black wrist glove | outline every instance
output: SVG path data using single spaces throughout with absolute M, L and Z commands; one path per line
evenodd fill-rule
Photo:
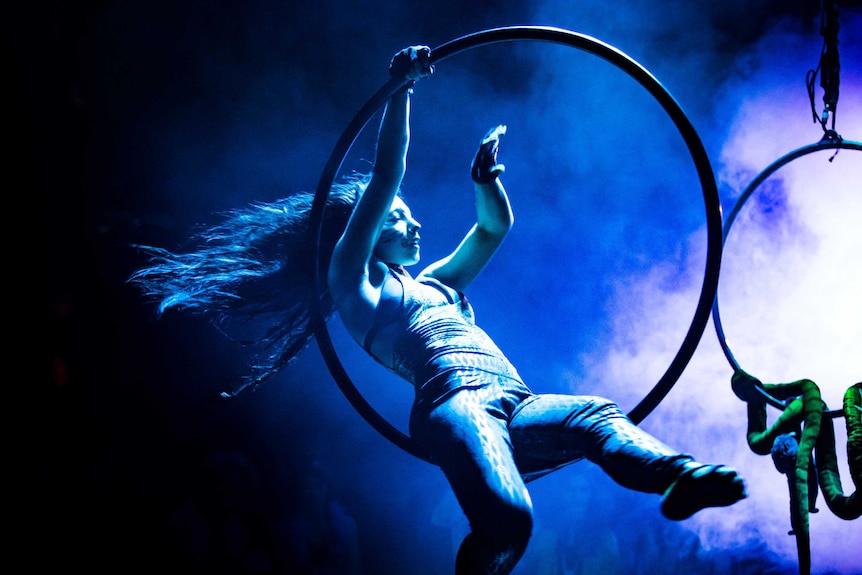
M 487 133 L 482 141 L 471 166 L 471 176 L 474 182 L 481 184 L 486 184 L 491 182 L 505 171 L 505 165 L 497 163 L 497 155 L 500 138 L 505 134 L 507 129 L 505 125 L 498 125 Z
M 391 78 L 399 80 L 404 80 L 407 82 L 395 93 L 412 92 L 413 86 L 418 79 L 429 76 L 434 73 L 434 66 L 430 64 L 430 49 L 426 46 L 418 45 L 405 48 L 396 53 L 392 58 L 389 65 L 389 71 Z

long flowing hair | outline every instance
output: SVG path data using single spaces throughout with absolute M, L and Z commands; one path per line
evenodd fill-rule
M 190 239 L 191 248 L 179 253 L 157 247 L 140 245 L 134 246 L 147 256 L 149 265 L 134 272 L 127 281 L 139 289 L 148 301 L 156 304 L 158 317 L 171 309 L 184 310 L 205 316 L 227 336 L 253 351 L 251 370 L 239 387 L 221 395 L 234 396 L 247 389 L 253 389 L 284 367 L 307 346 L 314 334 L 308 304 L 316 296 L 327 320 L 334 312 L 334 306 L 325 281 L 315 282 L 314 246 L 310 242 L 308 225 L 314 194 L 302 192 L 266 204 L 261 202 L 221 214 L 221 223 L 195 231 Z M 355 175 L 333 185 L 326 201 L 319 237 L 320 271 L 325 275 L 335 244 L 342 234 L 359 197 L 367 185 L 369 175 Z

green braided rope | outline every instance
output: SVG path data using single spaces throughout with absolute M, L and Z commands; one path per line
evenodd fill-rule
M 849 497 L 844 495 L 837 463 L 833 423 L 830 418 L 824 418 L 823 427 L 817 441 L 816 451 L 819 482 L 829 509 L 839 518 L 847 520 L 858 519 L 862 514 L 862 500 L 857 495 L 862 479 L 862 395 L 860 391 L 862 383 L 857 383 L 846 391 L 843 402 L 847 432 L 847 448 L 851 479 L 856 489 Z
M 809 512 L 814 511 L 818 493 L 820 489 L 831 512 L 841 519 L 852 520 L 862 517 L 862 500 L 856 495 L 862 481 L 862 382 L 852 385 L 844 394 L 843 409 L 847 430 L 847 447 L 851 478 L 857 491 L 845 497 L 838 467 L 832 418 L 824 415 L 827 409 L 818 387 L 813 381 L 806 379 L 784 384 L 765 384 L 740 369 L 734 373 L 731 381 L 735 394 L 746 402 L 748 414 L 747 442 L 751 450 L 758 455 L 770 454 L 776 438 L 782 434 L 795 433 L 799 435 L 799 443 L 794 463 L 793 476 L 788 478 L 790 492 L 792 533 L 796 536 L 800 573 L 810 573 L 810 557 Z M 767 425 L 767 397 L 776 398 L 785 402 L 785 407 L 772 425 Z
M 862 485 L 862 450 L 862 382 L 858 382 L 846 391 L 844 398 L 844 405 L 848 442 L 848 460 L 852 479 L 857 491 Z

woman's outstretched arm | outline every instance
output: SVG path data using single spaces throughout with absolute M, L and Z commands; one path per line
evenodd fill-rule
M 343 313 L 345 306 L 362 308 L 369 302 L 373 308 L 376 303 L 373 288 L 369 283 L 369 264 L 374 249 L 406 170 L 406 159 L 409 142 L 410 89 L 408 84 L 408 88 L 393 95 L 385 108 L 378 135 L 376 155 L 372 175 L 350 218 L 344 233 L 335 246 L 329 270 L 329 288 Z M 413 46 L 397 52 L 389 66 L 392 77 L 411 82 L 431 74 L 434 70 L 430 63 L 430 49 L 424 46 Z M 362 309 L 352 309 L 346 311 L 360 313 Z
M 431 276 L 456 289 L 463 290 L 476 278 L 494 254 L 513 225 L 514 218 L 508 197 L 499 176 L 505 169 L 503 165 L 497 163 L 497 153 L 500 139 L 506 131 L 506 127 L 501 125 L 490 130 L 482 141 L 472 164 L 471 175 L 474 182 L 476 205 L 477 221 L 457 247 L 450 255 L 428 266 L 420 275 Z
M 379 233 L 394 198 L 400 186 L 406 167 L 406 157 L 409 141 L 409 114 L 410 108 L 409 93 L 403 92 L 392 96 L 385 108 L 378 135 L 376 156 L 372 175 L 350 218 L 348 225 L 335 247 L 330 269 L 339 283 L 351 275 L 358 280 L 366 267 L 378 238 Z

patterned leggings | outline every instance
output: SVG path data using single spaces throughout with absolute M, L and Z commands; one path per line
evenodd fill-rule
M 626 488 L 649 493 L 663 493 L 691 457 L 677 452 L 634 425 L 615 403 L 601 397 L 552 394 L 533 394 L 520 382 L 503 377 L 493 377 L 494 381 L 482 387 L 461 389 L 429 411 L 413 410 L 410 426 L 412 437 L 426 449 L 445 474 L 471 526 L 471 532 L 461 545 L 456 562 L 456 575 L 485 575 L 510 573 L 525 551 L 532 531 L 532 501 L 522 476 L 547 471 L 584 458 L 597 464 L 615 481 Z

